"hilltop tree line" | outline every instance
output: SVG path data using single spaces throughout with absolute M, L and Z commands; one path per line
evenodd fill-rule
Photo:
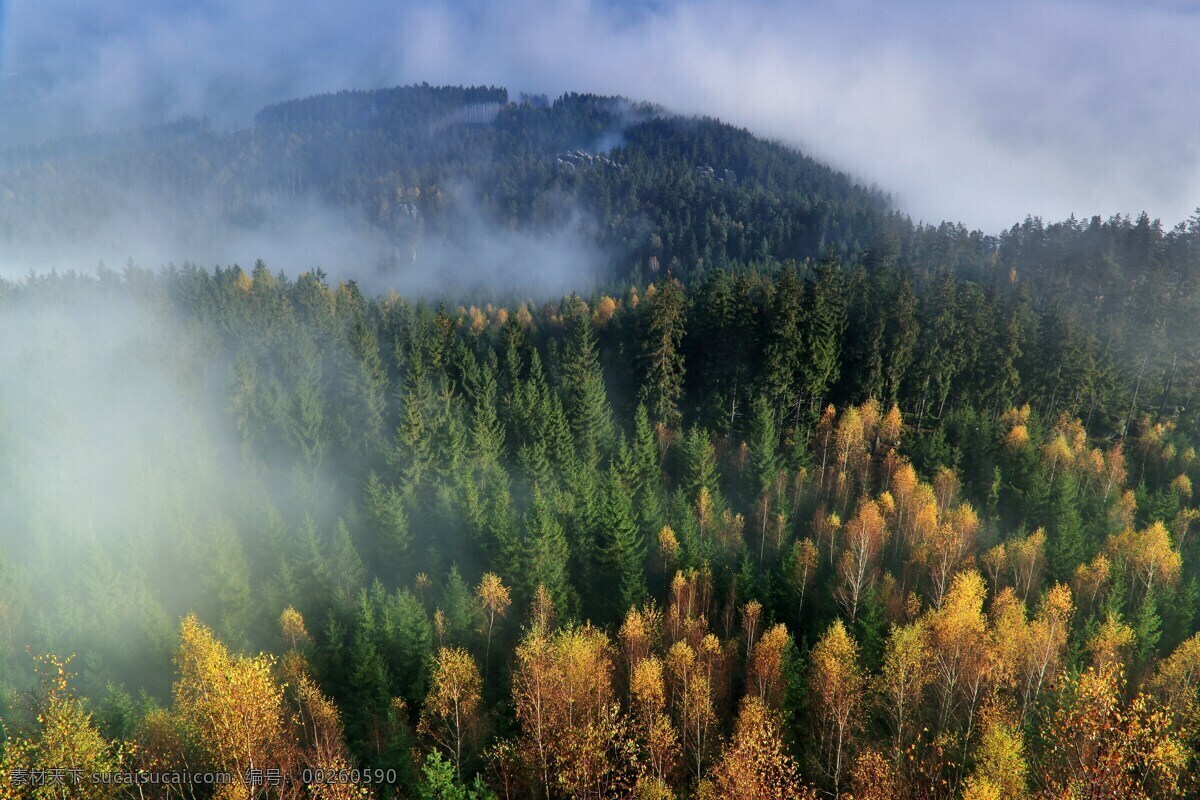
M 854 283 L 846 352 L 857 358 L 830 388 L 836 403 L 871 396 L 924 404 L 920 416 L 958 406 L 959 375 L 980 365 L 973 348 L 1005 374 L 969 379 L 995 388 L 994 405 L 1017 400 L 1015 373 L 1032 375 L 1020 392 L 1035 391 L 1048 419 L 1063 407 L 1084 420 L 1090 434 L 1122 434 L 1134 411 L 1152 407 L 1157 418 L 1192 419 L 1200 347 L 1196 325 L 1200 215 L 1169 227 L 1145 214 L 1048 222 L 1032 217 L 994 236 L 953 223 L 919 224 L 891 208 L 887 197 L 785 146 L 714 120 L 679 117 L 655 106 L 595 95 L 567 94 L 553 101 L 511 97 L 504 88 L 419 86 L 308 97 L 263 108 L 252 127 L 220 131 L 197 119 L 121 134 L 59 140 L 0 151 L 0 239 L 14 249 L 137 236 L 121 229 L 152 206 L 163 219 L 185 220 L 188 231 L 260 231 L 286 222 L 298 202 L 347 211 L 345 224 L 393 244 L 385 264 L 355 265 L 368 275 L 377 267 L 399 282 L 426 245 L 480 225 L 537 235 L 578 227 L 608 259 L 592 290 L 619 296 L 629 284 L 644 286 L 671 275 L 697 294 L 718 272 L 771 274 L 788 266 L 807 276 L 832 252 Z M 940 365 L 909 370 L 907 351 L 914 349 Z M 899 362 L 885 366 L 878 353 L 895 341 Z M 919 373 L 924 386 L 883 385 Z M 917 345 L 911 317 L 919 311 L 924 322 Z M 1003 364 L 1036 357 L 1047 359 L 1041 366 Z M 468 112 L 481 107 L 491 115 L 477 120 Z
M 617 292 L 550 302 L 457 307 L 364 295 L 353 282 L 331 286 L 319 270 L 290 279 L 266 267 L 36 276 L 0 287 L 0 314 L 29 314 L 31 337 L 63 338 L 62 316 L 117 303 L 145 327 L 106 358 L 132 372 L 153 364 L 193 410 L 191 431 L 149 424 L 154 444 L 127 455 L 138 489 L 115 518 L 90 508 L 61 508 L 27 468 L 38 448 L 112 447 L 89 428 L 86 406 L 47 396 L 34 425 L 22 424 L 13 386 L 0 401 L 5 520 L 0 606 L 6 692 L 4 769 L 215 769 L 235 775 L 232 789 L 188 788 L 189 795 L 468 798 L 1024 798 L 1192 796 L 1196 791 L 1200 658 L 1195 428 L 1187 408 L 1195 373 L 1182 348 L 1170 373 L 1161 369 L 1176 334 L 1153 327 L 1191 302 L 1178 283 L 1162 278 L 1163 302 L 1099 300 L 1093 317 L 1063 310 L 1075 283 L 1053 289 L 1034 255 L 978 273 L 906 265 L 924 232 L 884 238 L 844 265 L 835 251 L 806 262 L 662 278 Z M 1042 229 L 1032 221 L 999 247 L 1043 248 L 1054 238 L 1135 236 L 1141 222 Z M 1151 230 L 1155 252 L 1170 254 L 1180 237 Z M 50 787 L 10 786 L 15 797 L 41 797 Z M 358 782 L 312 781 L 357 768 Z M 251 768 L 280 778 L 255 784 Z

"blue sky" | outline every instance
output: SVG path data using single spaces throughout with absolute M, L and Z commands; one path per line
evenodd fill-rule
M 203 113 L 219 124 L 243 123 L 262 103 L 312 92 L 420 81 L 504 84 L 514 91 L 596 91 L 652 100 L 681 111 L 712 114 L 795 145 L 892 193 L 903 209 L 928 222 L 949 218 L 995 231 L 1032 213 L 1051 218 L 1146 211 L 1170 224 L 1188 217 L 1200 203 L 1200 23 L 1196 2 L 1119 3 L 1089 0 L 970 3 L 810 2 L 687 0 L 630 4 L 590 0 L 550 0 L 392 2 L 387 0 L 197 0 L 187 3 L 140 0 L 8 0 L 7 19 L 1 24 L 0 142 L 49 133 L 78 132 Z

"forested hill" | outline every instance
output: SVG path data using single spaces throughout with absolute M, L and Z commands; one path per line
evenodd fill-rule
M 705 266 L 815 257 L 831 246 L 844 255 L 864 250 L 888 209 L 884 198 L 796 152 L 714 120 L 681 118 L 644 104 L 590 95 L 566 95 L 551 103 L 537 97 L 511 102 L 505 89 L 416 87 L 344 93 L 282 103 L 261 110 L 252 128 L 216 132 L 198 120 L 132 133 L 8 150 L 0 154 L 0 239 L 12 245 L 44 245 L 113 231 L 114 222 L 156 203 L 158 218 L 170 211 L 191 216 L 191 223 L 254 231 L 299 197 L 353 212 L 361 229 L 383 233 L 396 252 L 385 267 L 399 269 L 430 240 L 462 232 L 464 208 L 479 209 L 489 224 L 538 234 L 575 224 L 606 253 L 606 279 L 645 280 L 669 269 L 681 277 Z
M 5 692 L 3 769 L 202 770 L 246 774 L 246 760 L 279 774 L 287 797 L 308 794 L 316 769 L 356 775 L 354 798 L 812 798 L 846 792 L 863 800 L 1064 797 L 1195 797 L 1200 714 L 1196 436 L 1103 382 L 1064 368 L 1075 345 L 1018 294 L 1000 305 L 976 284 L 949 276 L 913 285 L 900 272 L 847 270 L 828 258 L 805 274 L 714 271 L 690 287 L 666 277 L 643 289 L 537 305 L 437 307 L 392 296 L 370 300 L 352 282 L 332 286 L 317 272 L 286 280 L 265 267 L 33 277 L 0 286 L 3 392 L 0 403 L 0 686 Z M 1129 421 L 1127 436 L 1096 436 Z
M 880 196 L 788 149 L 727 126 L 609 97 L 509 98 L 505 90 L 409 88 L 328 96 L 270 106 L 245 130 L 214 131 L 202 122 L 3 152 L 0 170 L 0 258 L 31 244 L 95 243 L 170 217 L 213 237 L 272 228 L 305 201 L 391 252 L 390 263 L 332 276 L 306 262 L 104 268 L 0 278 L 0 763 L 4 797 L 35 800 L 63 793 L 13 777 L 59 771 L 230 774 L 232 787 L 101 786 L 86 797 L 488 800 L 500 798 L 975 800 L 1200 797 L 1200 458 L 1195 393 L 1200 386 L 1200 216 L 1169 229 L 1145 216 L 1022 222 L 994 237 L 950 223 L 917 226 Z M 447 297 L 371 289 L 398 283 L 437 242 L 528 236 L 546 255 L 567 229 L 572 247 L 604 252 L 604 268 L 572 293 L 487 284 Z

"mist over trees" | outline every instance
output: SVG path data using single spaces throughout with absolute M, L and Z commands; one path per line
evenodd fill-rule
M 443 296 L 363 290 L 391 273 L 368 266 L 361 282 L 287 264 L 61 272 L 0 281 L 0 519 L 0 681 L 5 694 L 3 770 L 212 771 L 233 775 L 231 787 L 142 785 L 140 796 L 918 798 L 1188 797 L 1196 794 L 1200 653 L 1195 446 L 1197 218 L 1168 229 L 1148 217 L 1024 222 L 993 238 L 952 224 L 916 226 L 878 195 L 794 152 L 710 120 L 686 120 L 626 101 L 575 95 L 510 103 L 505 90 L 414 88 L 313 98 L 263 109 L 252 131 L 214 132 L 201 122 L 141 134 L 137 161 L 117 139 L 56 143 L 0 156 L 0 227 L 5 238 L 82 235 L 108 212 L 90 187 L 158 184 L 224 222 L 270 208 L 276 194 L 312 192 L 399 248 L 455 235 L 463 176 L 485 224 L 540 235 L 579 222 L 604 259 L 577 294 L 451 284 Z M 11 784 L 13 797 L 41 797 L 49 787 Z M 96 797 L 129 796 L 129 787 L 91 787 Z

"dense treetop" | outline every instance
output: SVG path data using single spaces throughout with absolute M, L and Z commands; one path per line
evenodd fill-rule
M 295 191 L 364 209 L 364 223 L 401 238 L 455 230 L 454 192 L 467 192 L 502 225 L 553 228 L 569 205 L 588 208 L 614 260 L 603 284 L 566 297 L 424 299 L 364 294 L 357 283 L 265 264 L 41 275 L 0 283 L 0 462 L 0 684 L 5 691 L 3 769 L 218 770 L 237 776 L 231 789 L 192 788 L 189 796 L 787 798 L 1152 798 L 1195 796 L 1200 699 L 1197 461 L 1196 219 L 1170 230 L 1147 218 L 1023 223 L 994 238 L 951 225 L 915 226 L 874 193 L 790 150 L 713 121 L 679 119 L 654 108 L 589 95 L 511 102 L 504 90 L 413 88 L 312 98 L 263 109 L 253 129 L 223 133 L 190 123 L 125 139 L 61 142 L 0 155 L 4 236 L 35 235 L 37 224 L 82 231 L 134 187 L 158 186 L 237 215 Z M 361 780 L 321 785 L 312 772 L 353 769 Z M 14 797 L 48 797 L 34 786 L 5 786 Z M 115 174 L 126 189 L 90 191 Z M 280 777 L 256 787 L 250 769 Z

